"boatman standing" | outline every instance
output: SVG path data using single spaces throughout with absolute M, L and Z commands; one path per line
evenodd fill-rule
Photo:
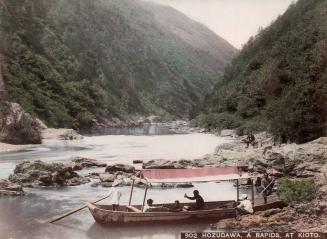
M 186 194 L 185 193 L 184 197 L 191 200 L 195 200 L 196 201 L 195 206 L 194 206 L 190 208 L 186 208 L 186 209 L 191 210 L 203 210 L 205 206 L 204 200 L 203 199 L 200 195 L 198 190 L 194 190 L 193 193 L 193 197 L 186 196 L 188 195 Z
M 262 181 L 262 190 L 261 192 L 264 199 L 264 202 L 266 205 L 267 201 L 267 197 L 272 194 L 274 185 L 274 180 L 267 174 L 269 173 L 264 173 L 264 175 Z
M 110 201 L 112 205 L 113 211 L 118 211 L 119 207 L 120 197 L 121 199 L 122 194 L 120 190 L 116 186 L 120 184 L 121 182 L 121 180 L 115 180 L 107 196 L 110 197 Z

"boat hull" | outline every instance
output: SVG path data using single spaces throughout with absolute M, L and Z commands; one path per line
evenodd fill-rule
M 116 224 L 138 224 L 147 223 L 145 224 L 154 223 L 167 223 L 190 222 L 214 222 L 218 221 L 222 219 L 230 218 L 234 218 L 236 215 L 235 209 L 231 208 L 221 208 L 215 209 L 194 211 L 172 212 L 143 212 L 145 213 L 138 212 L 118 211 L 114 211 L 106 209 L 94 204 L 89 203 L 88 206 L 89 209 L 96 222 L 103 224 L 115 225 Z M 283 202 L 277 201 L 263 205 L 259 205 L 254 207 L 255 211 L 259 211 L 266 210 L 273 208 L 280 208 L 284 206 Z

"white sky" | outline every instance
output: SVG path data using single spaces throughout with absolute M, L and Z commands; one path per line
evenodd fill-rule
M 258 31 L 259 27 L 265 27 L 267 26 L 280 15 L 284 13 L 288 7 L 294 0 L 147 0 L 154 2 L 169 5 L 182 12 L 193 19 L 202 23 L 219 35 L 228 41 L 237 48 L 241 48 L 247 41 L 249 37 L 255 35 Z

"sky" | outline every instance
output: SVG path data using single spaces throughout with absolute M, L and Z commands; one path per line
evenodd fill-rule
M 248 41 L 249 37 L 256 35 L 260 27 L 268 27 L 277 17 L 285 12 L 290 4 L 296 0 L 147 0 L 171 6 L 193 19 L 205 25 L 217 34 L 227 40 L 234 46 L 239 49 Z

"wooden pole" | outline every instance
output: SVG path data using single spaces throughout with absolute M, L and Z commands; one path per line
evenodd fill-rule
M 237 202 L 239 202 L 239 181 L 237 178 L 236 182 L 237 192 Z
M 55 217 L 48 221 L 50 223 L 52 223 L 62 219 L 83 209 L 87 207 L 87 205 L 84 205 L 84 206 L 74 209 L 66 213 Z M 93 202 L 92 203 L 94 204 L 103 200 L 111 196 L 110 194 L 109 196 L 107 196 Z
M 273 179 L 267 186 L 267 187 L 263 189 L 260 193 L 262 194 L 269 188 L 271 184 L 275 182 L 275 179 Z
M 147 194 L 148 188 L 148 184 L 146 184 L 146 186 L 144 196 L 143 202 L 141 210 L 143 212 L 144 207 Z
M 135 180 L 133 177 L 132 184 L 130 194 L 129 201 L 129 205 L 128 203 L 129 207 L 131 204 L 133 191 Z
M 251 191 L 252 203 L 253 207 L 255 203 L 254 201 L 255 199 L 254 192 L 254 181 L 255 180 L 251 179 Z

